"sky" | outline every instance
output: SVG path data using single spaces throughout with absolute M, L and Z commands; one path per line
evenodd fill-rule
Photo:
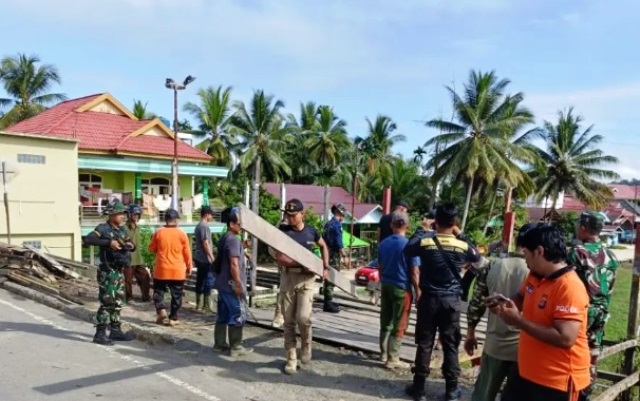
M 638 48 L 640 9 L 635 0 L 541 0 L 535 1 L 495 0 L 327 0 L 319 2 L 280 0 L 3 0 L 3 33 L 0 37 L 0 55 L 34 54 L 60 70 L 62 85 L 53 89 L 72 98 L 108 91 L 130 108 L 135 98 L 148 103 L 148 110 L 171 119 L 173 111 L 173 94 L 163 86 L 167 76 L 181 81 L 189 74 L 198 79 L 180 94 L 180 107 L 187 101 L 197 101 L 196 90 L 206 86 L 232 86 L 234 100 L 249 101 L 253 90 L 261 89 L 286 103 L 285 111 L 297 114 L 301 102 L 311 101 L 332 106 L 336 114 L 347 121 L 350 136 L 366 136 L 366 118 L 374 119 L 377 114 L 389 115 L 398 125 L 398 132 L 408 139 L 393 149 L 406 156 L 438 132 L 424 127 L 424 120 L 451 116 L 450 101 L 445 85 L 460 90 L 471 69 L 496 72 L 499 77 L 510 79 L 510 92 L 524 92 L 526 105 L 535 113 L 538 122 L 556 119 L 557 111 L 571 106 L 584 117 L 585 127 L 594 124 L 593 132 L 603 135 L 602 150 L 621 159 L 614 169 L 624 178 L 640 178 L 640 144 L 634 131 L 640 121 L 640 52 Z

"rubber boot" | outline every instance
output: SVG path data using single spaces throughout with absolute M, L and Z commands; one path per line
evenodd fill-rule
M 118 323 L 111 323 L 111 328 L 109 336 L 109 339 L 113 341 L 131 341 L 135 338 L 134 337 L 133 333 L 129 332 L 125 333 L 121 330 L 121 325 L 118 321 Z
M 220 323 L 216 323 L 214 330 L 214 343 L 213 350 L 217 352 L 222 352 L 227 351 L 230 349 L 229 345 L 226 340 L 227 340 L 227 335 L 228 325 Z
M 388 342 L 390 337 L 390 333 L 385 331 L 381 331 L 380 334 L 380 353 L 379 360 L 384 363 L 386 363 L 388 359 Z
M 203 300 L 202 310 L 206 312 L 212 312 L 210 296 L 205 296 L 204 295 Z
M 339 305 L 331 301 L 325 299 L 323 309 L 324 312 L 333 313 L 339 313 L 340 310 Z
M 196 303 L 195 310 L 198 311 L 202 309 L 201 302 L 201 294 L 196 294 Z
M 93 343 L 99 344 L 102 345 L 113 345 L 113 343 L 107 336 L 106 331 L 107 327 L 106 324 L 98 324 L 96 327 L 96 332 L 93 339 Z
M 156 322 L 157 324 L 164 325 L 166 319 L 168 315 L 167 316 L 167 312 L 165 309 L 161 309 L 157 311 Z
M 243 329 L 242 325 L 237 327 L 228 327 L 228 331 L 229 339 L 230 350 L 229 355 L 232 357 L 238 357 L 246 355 L 253 352 L 253 348 L 246 348 L 242 346 Z
M 446 383 L 446 387 L 445 400 L 448 401 L 457 401 L 460 399 L 461 395 L 461 391 L 458 386 L 458 382 L 456 381 L 450 380 L 452 381 L 447 380 Z
M 417 375 L 414 375 L 413 379 L 413 383 L 407 387 L 405 391 L 408 396 L 412 397 L 413 401 L 427 401 L 425 387 L 426 377 Z
M 284 369 L 284 373 L 288 375 L 292 375 L 296 374 L 297 370 L 297 360 L 296 349 L 294 348 L 287 351 L 287 360 Z
M 410 365 L 400 360 L 400 341 L 394 336 L 390 336 L 388 346 L 388 359 L 385 366 L 389 369 L 408 369 Z

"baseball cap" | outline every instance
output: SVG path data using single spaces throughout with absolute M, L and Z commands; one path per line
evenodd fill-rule
M 435 218 L 435 211 L 436 210 L 432 209 L 422 217 L 430 220 L 434 220 Z
M 407 208 L 405 209 L 409 210 L 409 205 L 406 201 L 402 200 L 398 200 L 400 201 L 396 202 L 395 207 L 401 206 L 402 207 Z
M 341 204 L 334 204 L 331 209 L 331 212 L 334 214 L 339 213 L 343 215 L 347 215 L 347 211 L 345 207 Z
M 165 221 L 167 221 L 176 220 L 180 218 L 180 216 L 177 210 L 170 208 L 165 211 L 165 218 L 164 216 Z
M 206 216 L 204 215 L 209 214 L 213 215 L 213 209 L 209 206 L 203 206 L 201 209 L 201 216 Z
M 581 214 L 579 219 L 579 223 L 589 229 L 595 231 L 601 231 L 604 226 L 604 217 L 600 213 L 592 211 L 586 211 Z
M 288 214 L 293 215 L 304 210 L 304 207 L 302 203 L 299 199 L 294 198 L 294 199 L 289 200 L 285 205 L 284 209 L 282 211 Z
M 391 224 L 397 226 L 404 226 L 409 225 L 409 218 L 407 214 L 408 213 L 400 212 L 393 212 L 392 215 L 391 220 Z

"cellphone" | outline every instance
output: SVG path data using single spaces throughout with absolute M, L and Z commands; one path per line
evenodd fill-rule
M 489 304 L 490 303 L 500 303 L 507 302 L 511 299 L 502 294 L 496 294 L 491 296 L 490 296 L 485 299 L 485 303 Z

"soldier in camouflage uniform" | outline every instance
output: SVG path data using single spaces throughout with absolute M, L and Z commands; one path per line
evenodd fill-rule
M 576 243 L 571 249 L 568 255 L 568 263 L 574 266 L 579 276 L 585 285 L 590 299 L 590 305 L 588 311 L 588 324 L 587 333 L 591 355 L 591 373 L 592 383 L 596 380 L 597 372 L 597 362 L 602 346 L 605 326 L 609 316 L 609 306 L 617 269 L 619 264 L 613 252 L 600 241 L 600 233 L 604 226 L 604 217 L 598 212 L 586 212 L 581 214 L 577 225 L 576 238 Z M 592 385 L 583 391 L 580 396 L 581 401 L 589 400 Z
M 96 315 L 97 326 L 93 342 L 102 345 L 112 345 L 114 341 L 129 341 L 133 339 L 130 333 L 122 333 L 120 321 L 120 311 L 125 300 L 124 287 L 123 269 L 131 263 L 131 251 L 135 250 L 135 246 L 128 236 L 124 226 L 128 209 L 117 200 L 104 210 L 103 214 L 108 216 L 108 221 L 97 226 L 93 231 L 83 238 L 84 244 L 98 246 L 100 263 L 97 273 L 97 279 L 99 287 L 99 292 L 98 296 L 100 305 Z M 108 338 L 106 332 L 108 322 L 110 325 L 110 332 Z
M 346 258 L 346 254 L 343 243 L 342 236 L 342 222 L 346 213 L 346 209 L 340 204 L 332 205 L 331 211 L 334 217 L 325 224 L 323 231 L 323 238 L 329 249 L 329 255 L 330 265 L 334 268 L 339 270 L 341 266 L 342 262 L 341 258 Z M 335 286 L 325 279 L 323 289 L 324 301 L 323 312 L 339 313 L 339 307 L 336 303 L 332 302 L 334 290 Z

